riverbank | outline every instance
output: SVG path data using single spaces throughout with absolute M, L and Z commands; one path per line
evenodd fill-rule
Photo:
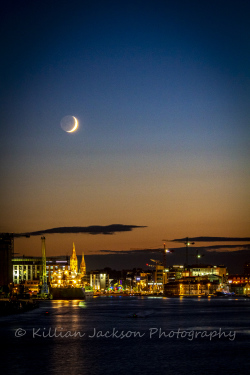
M 1 299 L 0 302 L 0 316 L 15 314 L 21 313 L 32 310 L 38 307 L 39 307 L 39 302 L 35 300 L 31 299 L 20 299 L 12 300 L 5 298 L 7 299 Z

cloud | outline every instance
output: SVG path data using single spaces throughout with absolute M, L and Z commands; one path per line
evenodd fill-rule
M 199 249 L 203 248 L 202 249 L 208 252 L 233 252 L 245 250 L 250 250 L 250 244 L 242 245 L 220 245 L 216 246 L 200 247 L 199 248 Z
M 98 250 L 102 253 L 111 254 L 139 254 L 151 252 L 152 253 L 158 253 L 163 251 L 163 248 L 160 248 L 156 249 L 139 249 L 121 250 Z
M 187 241 L 204 242 L 243 242 L 250 241 L 250 237 L 240 238 L 242 237 L 195 237 L 191 238 L 187 237 L 189 238 L 176 239 L 168 241 L 171 242 L 179 242 L 183 243 Z
M 190 253 L 191 252 L 198 249 L 199 253 L 203 251 L 206 252 L 235 252 L 239 251 L 250 250 L 250 244 L 246 244 L 238 245 L 240 244 L 234 245 L 223 245 L 201 246 L 194 246 L 188 247 Z M 177 253 L 179 250 L 186 251 L 186 247 L 179 247 L 172 250 Z
M 31 232 L 22 233 L 18 234 L 14 234 L 15 237 L 25 237 L 49 234 L 57 234 L 80 233 L 84 233 L 93 235 L 102 234 L 108 235 L 112 235 L 118 232 L 127 232 L 137 228 L 145 228 L 146 226 L 127 225 L 119 224 L 111 224 L 113 225 L 103 226 L 97 226 L 79 227 L 81 226 L 73 227 L 61 227 Z
M 203 251 L 206 252 L 235 252 L 245 250 L 250 250 L 250 244 L 246 244 L 242 245 L 224 245 L 202 246 L 195 246 L 189 247 L 189 252 L 196 251 L 194 250 L 199 250 L 199 253 Z M 163 252 L 163 248 L 150 248 L 146 249 L 141 249 L 119 250 L 95 250 L 101 253 L 105 253 L 102 255 L 111 254 L 117 255 L 126 254 L 134 254 L 157 253 L 161 253 Z M 172 253 L 177 253 L 181 251 L 186 251 L 186 247 L 181 247 L 177 248 L 168 248 L 168 251 Z

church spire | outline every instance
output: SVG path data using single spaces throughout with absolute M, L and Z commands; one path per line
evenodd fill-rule
M 73 243 L 73 247 L 72 254 L 70 258 L 70 268 L 71 272 L 74 271 L 77 273 L 78 271 L 78 260 L 76 254 L 74 241 Z
M 84 257 L 84 252 L 82 252 L 82 260 L 80 266 L 80 272 L 83 277 L 86 273 L 86 265 Z

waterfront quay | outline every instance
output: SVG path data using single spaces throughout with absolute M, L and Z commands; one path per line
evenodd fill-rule
M 3 298 L 1 299 L 0 300 L 0 316 L 8 315 L 12 314 L 21 313 L 32 310 L 40 306 L 38 300 L 32 299 L 15 299 Z

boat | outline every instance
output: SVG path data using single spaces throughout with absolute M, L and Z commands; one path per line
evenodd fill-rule
M 229 296 L 233 296 L 236 294 L 233 292 L 228 292 L 222 291 L 218 291 L 214 294 L 217 296 L 224 296 L 225 297 Z

